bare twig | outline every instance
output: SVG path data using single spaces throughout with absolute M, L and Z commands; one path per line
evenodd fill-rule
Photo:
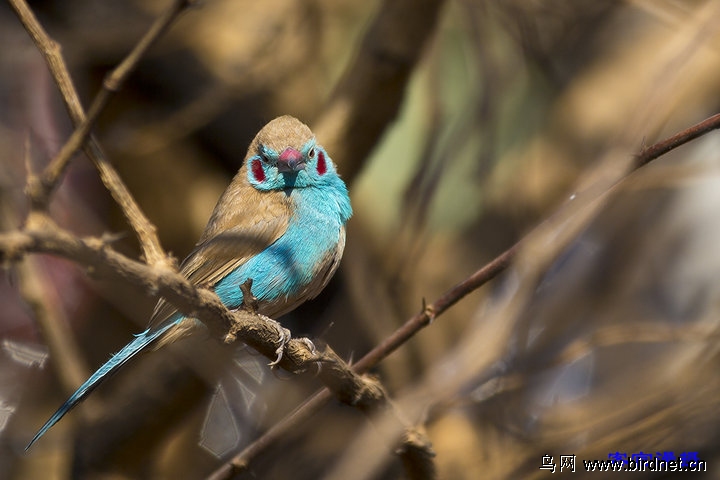
M 354 366 L 355 371 L 360 373 L 368 371 L 436 318 L 460 300 L 470 293 L 494 278 L 508 267 L 520 248 L 519 242 L 505 251 L 466 279 L 452 287 L 432 304 L 424 306 L 423 311 L 408 320 L 380 344 L 359 360 Z
M 86 153 L 96 164 L 103 182 L 116 200 L 138 237 L 146 260 L 150 264 L 167 263 L 167 258 L 161 246 L 154 227 L 145 216 L 113 167 L 107 160 L 96 139 L 92 136 L 85 142 L 92 126 L 112 94 L 117 91 L 151 45 L 192 1 L 175 1 L 154 24 L 133 50 L 125 59 L 104 81 L 103 88 L 96 97 L 90 109 L 90 114 L 86 116 L 62 55 L 60 46 L 50 37 L 40 24 L 25 0 L 9 0 L 19 18 L 38 48 L 45 58 L 52 75 L 60 90 L 64 102 L 76 129 L 58 154 L 45 171 L 39 180 L 33 179 L 29 188 L 31 195 L 39 208 L 44 208 L 52 191 L 74 153 L 84 144 Z
M 635 168 L 638 168 L 674 149 L 713 130 L 720 128 L 720 114 L 715 114 L 707 119 L 653 145 L 643 148 L 635 157 Z
M 191 2 L 185 0 L 176 0 L 156 20 L 146 34 L 129 54 L 103 81 L 103 87 L 93 100 L 86 117 L 80 124 L 42 174 L 40 184 L 42 191 L 32 193 L 37 196 L 38 200 L 46 204 L 50 193 L 55 187 L 75 152 L 82 147 L 92 127 L 112 95 L 120 89 L 125 80 L 134 69 L 142 57 L 154 42 L 162 35 L 172 22 Z

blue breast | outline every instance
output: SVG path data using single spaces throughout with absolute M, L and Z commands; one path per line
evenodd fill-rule
M 351 214 L 351 210 L 347 190 L 340 179 L 336 177 L 338 185 L 324 185 L 325 188 L 309 187 L 289 191 L 296 207 L 287 230 L 277 241 L 233 271 L 216 284 L 214 289 L 222 301 L 230 308 L 237 308 L 242 304 L 243 296 L 239 288 L 249 277 L 253 279 L 252 292 L 261 304 L 261 312 L 263 303 L 292 303 L 293 299 L 302 294 L 314 277 L 324 270 L 332 259 L 340 238 L 342 228 Z

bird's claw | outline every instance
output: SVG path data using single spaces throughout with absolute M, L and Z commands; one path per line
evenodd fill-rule
M 318 352 L 314 344 L 309 338 L 305 337 L 299 339 L 299 341 L 303 343 L 313 356 L 317 356 Z
M 282 359 L 284 353 L 284 349 L 287 344 L 291 339 L 291 332 L 285 328 L 277 321 L 265 316 L 262 316 L 265 320 L 275 327 L 279 337 L 279 345 L 274 352 L 278 355 L 275 360 L 269 363 L 269 367 L 274 367 L 278 365 Z
M 320 360 L 319 353 L 313 342 L 307 337 L 300 338 L 300 340 L 306 347 L 310 352 L 313 357 L 317 359 L 314 363 L 316 364 L 317 370 L 316 374 L 319 375 L 322 369 L 322 361 Z

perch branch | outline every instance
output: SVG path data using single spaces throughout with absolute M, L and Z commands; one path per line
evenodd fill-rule
M 107 276 L 118 274 L 126 281 L 132 278 L 151 293 L 157 292 L 166 297 L 187 315 L 209 316 L 216 320 L 208 324 L 216 334 L 226 330 L 223 326 L 231 325 L 230 333 L 224 337 L 229 341 L 239 337 L 262 353 L 268 354 L 268 346 L 276 343 L 271 338 L 277 329 L 267 330 L 267 322 L 252 322 L 250 327 L 239 318 L 227 318 L 228 312 L 211 297 L 198 300 L 211 303 L 197 309 L 190 304 L 177 304 L 178 297 L 171 294 L 186 291 L 180 296 L 187 296 L 187 285 L 162 285 L 164 274 L 177 275 L 174 271 L 162 268 L 157 269 L 161 274 L 155 278 L 142 273 L 146 266 L 123 257 L 112 250 L 103 239 L 78 239 L 58 227 L 45 214 L 51 193 L 59 181 L 73 154 L 84 144 L 87 153 L 95 162 L 106 185 L 116 199 L 138 236 L 147 261 L 152 266 L 163 267 L 167 265 L 153 226 L 144 216 L 112 167 L 105 158 L 96 140 L 91 136 L 86 144 L 92 126 L 112 94 L 116 92 L 150 46 L 190 2 L 176 2 L 162 15 L 128 56 L 104 81 L 103 88 L 92 103 L 89 113 L 85 115 L 57 43 L 49 37 L 23 0 L 11 0 L 20 19 L 46 60 L 76 128 L 68 141 L 40 177 L 28 174 L 28 191 L 33 207 L 26 224 L 26 230 L 15 236 L 0 238 L 0 250 L 4 259 L 13 259 L 31 251 L 46 251 L 71 259 L 88 268 L 91 273 Z M 380 405 L 390 408 L 384 391 L 380 385 L 357 375 L 338 357 L 328 349 L 319 360 L 326 364 L 322 377 L 331 390 L 342 400 L 367 412 Z M 293 340 L 286 342 L 284 360 L 280 364 L 289 371 L 303 369 L 308 362 L 317 361 L 305 342 Z M 409 452 L 418 453 L 409 443 L 401 452 L 401 457 Z
M 95 237 L 79 238 L 58 226 L 44 212 L 31 212 L 26 223 L 25 230 L 0 234 L 0 262 L 12 262 L 24 257 L 26 253 L 38 252 L 54 254 L 68 259 L 85 268 L 90 275 L 131 284 L 147 293 L 162 295 L 184 314 L 191 317 L 200 317 L 216 338 L 240 339 L 267 357 L 276 359 L 276 345 L 283 340 L 276 326 L 259 315 L 244 311 L 229 311 L 213 291 L 197 288 L 174 269 L 149 265 L 128 258 L 112 249 L 108 243 L 108 239 Z M 358 375 L 328 347 L 320 356 L 308 348 L 308 343 L 299 338 L 285 341 L 284 353 L 279 363 L 284 369 L 293 372 L 304 370 L 318 362 L 323 362 L 320 378 L 339 400 L 367 413 L 373 412 L 381 408 L 386 411 L 393 410 L 384 390 L 378 382 Z M 401 456 L 408 452 L 417 455 L 417 450 L 409 449 L 400 452 Z
M 523 239 L 514 245 L 500 254 L 470 276 L 449 289 L 433 303 L 424 306 L 422 311 L 408 320 L 393 333 L 354 364 L 353 369 L 358 373 L 367 372 L 448 309 L 470 293 L 494 278 L 502 272 L 511 264 L 521 247 Z M 254 458 L 297 425 L 309 418 L 324 405 L 332 396 L 326 388 L 317 392 L 296 410 L 274 425 L 268 431 L 208 477 L 208 480 L 222 480 L 231 478 L 235 474 L 246 469 Z M 628 174 L 672 150 L 715 129 L 720 128 L 720 114 L 716 114 L 701 122 L 649 147 L 644 148 L 636 156 L 636 162 Z

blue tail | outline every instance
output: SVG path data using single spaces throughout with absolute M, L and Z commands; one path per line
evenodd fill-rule
M 148 330 L 138 335 L 135 339 L 114 355 L 103 365 L 69 397 L 40 429 L 25 448 L 26 451 L 42 436 L 66 414 L 96 388 L 96 387 L 138 353 L 157 339 L 169 329 L 178 323 L 182 319 L 180 318 L 173 322 L 169 322 L 157 329 L 152 331 Z

